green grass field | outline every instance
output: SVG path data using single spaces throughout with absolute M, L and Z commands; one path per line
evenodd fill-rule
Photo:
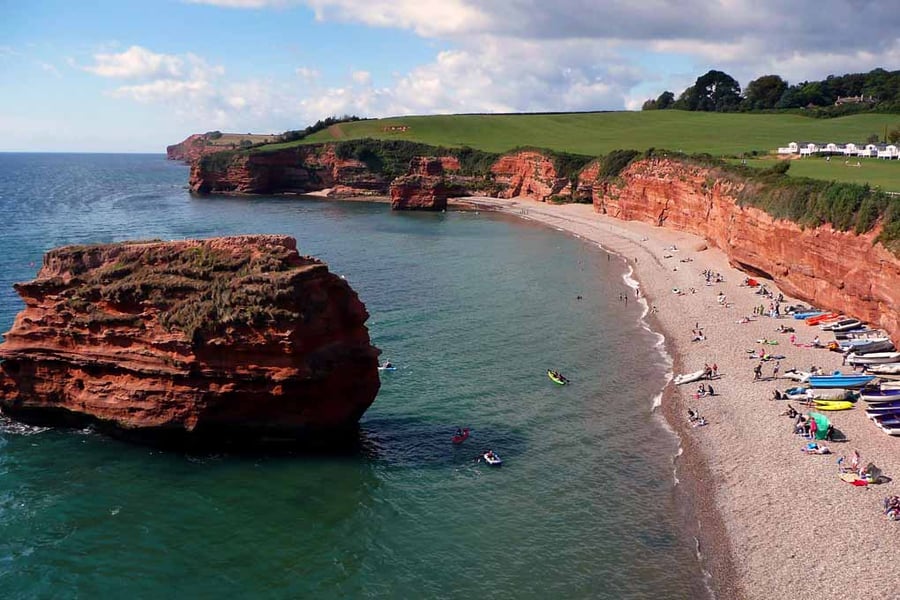
M 884 131 L 900 125 L 900 115 L 870 113 L 833 119 L 813 119 L 794 114 L 703 113 L 667 110 L 662 111 L 532 115 L 467 115 L 399 117 L 344 123 L 310 136 L 304 143 L 334 141 L 339 134 L 341 139 L 372 138 L 405 140 L 445 146 L 467 146 L 493 152 L 503 152 L 519 146 L 532 146 L 593 156 L 624 148 L 642 150 L 652 147 L 679 150 L 688 153 L 708 153 L 716 156 L 735 155 L 752 151 L 769 152 L 792 141 L 845 142 L 862 142 L 872 134 L 883 135 Z M 408 126 L 408 131 L 389 131 L 390 126 Z M 284 145 L 269 145 L 267 149 Z
M 792 141 L 845 142 L 864 142 L 871 134 L 884 135 L 885 130 L 900 126 L 900 115 L 867 113 L 832 119 L 814 119 L 795 114 L 706 113 L 667 110 L 667 111 L 501 115 L 445 115 L 398 117 L 338 124 L 300 141 L 262 146 L 255 151 L 265 151 L 308 143 L 370 138 L 419 142 L 437 146 L 467 146 L 491 152 L 504 152 L 517 147 L 530 146 L 591 156 L 604 155 L 615 149 L 644 150 L 651 147 L 693 153 L 706 153 L 716 156 L 736 156 L 756 151 L 762 154 L 770 153 Z M 828 163 L 820 159 L 804 159 L 793 162 L 790 174 L 823 179 L 868 183 L 886 190 L 900 191 L 900 161 L 863 160 L 860 168 L 844 167 L 842 159 Z M 390 131 L 399 126 L 407 127 L 407 131 Z
M 853 158 L 848 160 L 846 165 L 844 157 L 834 156 L 830 161 L 820 157 L 791 160 L 791 166 L 788 174 L 795 177 L 806 177 L 822 180 L 866 184 L 887 191 L 900 192 L 900 161 L 895 160 L 891 161 L 872 158 L 862 159 Z M 772 158 L 750 159 L 746 165 L 756 168 L 766 168 L 771 167 L 776 159 Z M 739 160 L 731 160 L 736 165 Z

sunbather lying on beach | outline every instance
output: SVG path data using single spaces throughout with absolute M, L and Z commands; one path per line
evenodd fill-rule
M 821 445 L 815 442 L 810 442 L 800 450 L 807 454 L 814 454 L 819 455 L 830 454 L 831 452 L 827 446 Z

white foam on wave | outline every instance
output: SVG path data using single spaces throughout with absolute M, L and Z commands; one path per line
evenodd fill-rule
M 655 349 L 659 355 L 666 370 L 666 376 L 663 388 L 653 399 L 651 405 L 651 411 L 654 411 L 662 405 L 663 391 L 674 377 L 674 372 L 673 368 L 674 362 L 672 358 L 666 350 L 664 335 L 652 329 L 646 318 L 650 310 L 649 305 L 643 295 L 639 295 L 637 299 L 642 308 L 642 312 L 639 318 L 639 323 L 642 329 L 652 334 L 656 337 Z M 626 285 L 637 293 L 640 293 L 640 283 L 633 277 L 634 271 L 633 266 L 629 264 L 627 270 L 623 275 L 623 280 Z M 671 429 L 666 422 L 666 428 Z
M 49 427 L 35 426 L 17 422 L 10 419 L 0 413 L 0 433 L 19 435 L 33 435 L 41 433 L 50 429 Z

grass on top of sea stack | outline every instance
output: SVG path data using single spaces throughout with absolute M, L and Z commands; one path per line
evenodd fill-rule
M 414 141 L 439 146 L 467 146 L 491 152 L 504 152 L 518 147 L 529 146 L 592 156 L 604 155 L 615 149 L 627 148 L 642 150 L 653 147 L 693 153 L 707 153 L 716 156 L 737 155 L 754 151 L 768 153 L 793 141 L 832 142 L 836 143 L 863 142 L 873 134 L 882 135 L 884 131 L 900 125 L 900 115 L 869 113 L 831 119 L 815 119 L 796 114 L 711 113 L 666 110 L 665 111 L 489 115 L 444 115 L 397 117 L 341 123 L 298 142 L 266 146 L 267 149 L 306 143 L 366 138 Z

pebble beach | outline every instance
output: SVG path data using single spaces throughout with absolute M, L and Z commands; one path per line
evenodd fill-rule
M 595 243 L 629 263 L 639 284 L 638 294 L 647 304 L 647 318 L 653 328 L 663 334 L 677 374 L 696 371 L 708 364 L 718 366 L 718 377 L 712 381 L 716 396 L 696 398 L 697 384 L 667 385 L 659 411 L 680 438 L 681 452 L 676 461 L 677 493 L 682 497 L 689 528 L 697 535 L 699 552 L 716 597 L 758 599 L 897 598 L 892 582 L 900 582 L 900 566 L 895 559 L 900 523 L 889 521 L 881 511 L 884 497 L 900 493 L 896 480 L 860 488 L 840 480 L 837 458 L 859 450 L 863 463 L 874 462 L 888 478 L 900 478 L 900 440 L 884 434 L 866 417 L 862 400 L 851 410 L 828 412 L 828 417 L 842 436 L 840 441 L 826 442 L 832 454 L 811 456 L 801 452 L 808 440 L 793 433 L 793 420 L 781 414 L 789 403 L 803 413 L 813 410 L 792 401 L 773 400 L 773 392 L 796 384 L 783 376 L 787 369 L 807 370 L 814 365 L 830 372 L 841 368 L 842 355 L 808 345 L 817 334 L 825 344 L 833 335 L 786 316 L 778 319 L 754 314 L 754 308 L 770 302 L 743 284 L 748 275 L 730 266 L 724 253 L 695 236 L 642 223 L 622 221 L 595 213 L 590 205 L 553 205 L 518 199 L 465 198 L 453 202 L 483 210 L 492 210 L 542 223 Z M 755 380 L 756 355 L 762 338 L 779 342 L 763 346 L 768 353 L 783 355 L 778 376 L 773 378 L 775 361 L 763 362 L 761 379 Z M 709 424 L 693 428 L 686 417 L 689 407 L 699 412 Z M 781 325 L 796 328 L 796 344 L 790 344 L 790 335 L 775 331 Z M 707 284 L 703 271 L 721 274 L 725 281 Z M 763 279 L 759 281 L 777 295 L 777 286 Z M 699 327 L 704 339 L 692 342 Z M 783 306 L 800 302 L 786 296 Z

